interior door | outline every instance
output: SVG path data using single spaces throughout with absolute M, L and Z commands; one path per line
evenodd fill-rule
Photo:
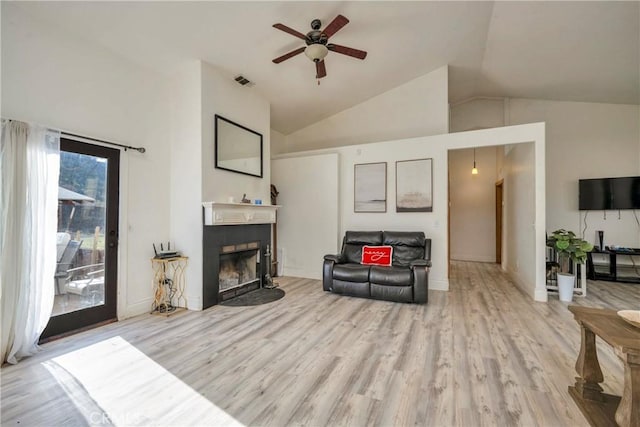
M 119 194 L 119 150 L 68 139 L 61 138 L 57 242 L 57 267 L 53 282 L 55 287 L 54 308 L 49 322 L 40 340 L 116 320 L 117 297 L 118 206 Z

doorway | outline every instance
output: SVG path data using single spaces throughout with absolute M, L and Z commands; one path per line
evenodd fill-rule
M 495 263 L 496 258 L 496 247 L 494 187 L 499 174 L 498 166 L 501 149 L 497 146 L 486 146 L 457 149 L 448 151 L 448 164 L 449 184 L 448 188 L 449 206 L 448 212 L 449 254 L 451 260 Z
M 41 340 L 79 330 L 98 324 L 107 323 L 116 319 L 119 194 L 119 150 L 85 143 L 61 137 L 60 146 L 60 172 L 58 198 L 57 265 L 54 279 L 55 293 L 52 315 L 42 335 Z

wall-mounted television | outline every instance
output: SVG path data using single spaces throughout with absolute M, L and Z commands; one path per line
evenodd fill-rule
M 604 178 L 600 179 L 585 179 L 579 180 L 579 210 L 611 210 L 613 205 L 613 194 L 611 184 L 611 180 L 608 178 Z
M 623 177 L 619 178 L 611 178 L 583 179 L 579 180 L 579 210 L 609 210 L 640 209 L 640 177 Z
M 640 177 L 626 177 L 622 178 L 612 178 L 613 192 L 613 210 L 624 209 L 636 209 L 640 208 Z

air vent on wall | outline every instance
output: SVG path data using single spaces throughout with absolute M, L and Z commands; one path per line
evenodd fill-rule
M 249 87 L 253 87 L 255 84 L 243 76 L 241 75 L 239 75 L 235 77 L 235 81 L 239 83 L 240 85 Z

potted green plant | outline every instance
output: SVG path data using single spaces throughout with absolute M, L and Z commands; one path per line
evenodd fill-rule
M 557 254 L 559 263 L 559 272 L 557 277 L 559 296 L 561 301 L 569 302 L 572 300 L 575 281 L 575 274 L 569 274 L 569 261 L 571 260 L 575 264 L 584 264 L 587 258 L 587 254 L 593 250 L 592 244 L 576 236 L 575 232 L 560 229 L 553 232 L 547 239 L 547 245 L 555 250 Z

